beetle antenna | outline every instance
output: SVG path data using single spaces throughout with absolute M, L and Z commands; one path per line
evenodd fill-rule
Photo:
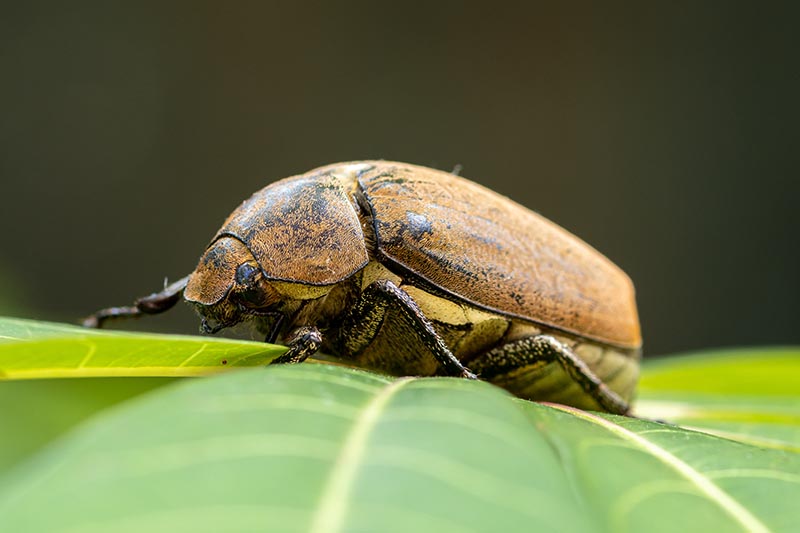
M 106 320 L 120 318 L 135 318 L 143 315 L 156 314 L 166 311 L 173 307 L 181 298 L 190 276 L 187 276 L 167 286 L 162 291 L 137 299 L 132 306 L 113 307 L 102 309 L 82 320 L 82 326 L 92 328 L 101 328 Z

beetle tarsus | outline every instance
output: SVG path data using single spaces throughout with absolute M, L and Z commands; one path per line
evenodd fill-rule
M 187 276 L 165 287 L 162 291 L 137 299 L 132 306 L 113 307 L 102 309 L 82 320 L 82 326 L 89 328 L 102 328 L 107 319 L 128 318 L 135 318 L 143 315 L 156 314 L 166 311 L 175 306 L 180 300 L 189 278 Z
M 270 364 L 294 364 L 303 362 L 310 356 L 317 352 L 322 342 L 322 336 L 320 332 L 316 327 L 311 326 L 309 327 L 300 327 L 293 332 L 288 343 L 289 349 L 282 355 L 270 362 Z

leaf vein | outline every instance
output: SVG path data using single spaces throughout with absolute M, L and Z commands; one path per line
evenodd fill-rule
M 333 465 L 327 484 L 324 488 L 310 528 L 311 533 L 337 532 L 342 530 L 349 500 L 370 434 L 378 423 L 380 415 L 385 409 L 392 397 L 405 385 L 411 381 L 410 379 L 400 379 L 388 385 L 370 400 L 345 440 L 340 453 Z
M 574 408 L 553 404 L 548 404 L 553 408 L 566 412 L 586 421 L 600 426 L 624 440 L 633 442 L 685 478 L 712 501 L 716 502 L 726 513 L 743 526 L 745 530 L 754 533 L 769 533 L 769 528 L 740 503 L 708 478 L 707 476 L 665 449 L 633 432 L 613 422 L 600 417 Z
M 197 350 L 177 366 L 184 367 L 188 365 L 193 359 L 201 354 L 209 345 L 205 343 L 200 346 L 198 350 Z

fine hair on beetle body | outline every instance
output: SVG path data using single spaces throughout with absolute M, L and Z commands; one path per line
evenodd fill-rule
M 132 306 L 103 309 L 83 321 L 86 326 L 100 327 L 107 319 L 162 313 L 183 298 L 197 309 L 204 333 L 212 333 L 245 321 L 254 324 L 268 342 L 283 342 L 289 349 L 272 363 L 300 363 L 319 350 L 362 367 L 394 375 L 444 375 L 486 379 L 525 399 L 544 400 L 615 413 L 627 413 L 638 377 L 641 338 L 633 286 L 628 276 L 595 249 L 550 221 L 503 196 L 457 175 L 410 164 L 385 161 L 361 161 L 330 165 L 272 183 L 245 201 L 231 214 L 209 244 L 193 272 L 159 292 L 136 300 Z

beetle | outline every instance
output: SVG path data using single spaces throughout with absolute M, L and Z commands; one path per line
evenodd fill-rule
M 206 334 L 246 321 L 253 323 L 268 342 L 283 341 L 289 349 L 271 363 L 300 363 L 320 349 L 360 367 L 395 375 L 444 375 L 485 379 L 525 399 L 544 400 L 615 413 L 627 414 L 638 376 L 641 337 L 633 285 L 628 276 L 598 251 L 554 223 L 503 196 L 455 174 L 409 164 L 386 161 L 358 161 L 326 166 L 267 185 L 235 209 L 209 244 L 192 273 L 161 291 L 136 300 L 132 306 L 103 309 L 83 321 L 86 327 L 101 327 L 107 319 L 165 312 L 183 298 L 197 308 Z

